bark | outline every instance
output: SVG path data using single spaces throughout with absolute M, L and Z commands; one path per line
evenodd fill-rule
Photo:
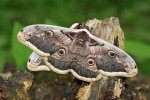
M 77 85 L 72 85 L 73 87 L 71 88 L 73 88 L 70 94 L 66 97 L 65 98 L 69 100 L 72 99 L 89 100 L 105 100 L 116 99 L 120 98 L 122 92 L 124 92 L 124 79 L 126 78 L 118 77 L 108 77 L 104 76 L 101 80 L 94 82 L 89 83 L 89 84 L 85 82 L 76 80 L 71 84 L 75 84 Z M 124 48 L 124 33 L 120 27 L 119 21 L 118 18 L 113 17 L 102 20 L 99 20 L 95 19 L 86 21 L 88 22 L 82 23 L 82 24 L 80 28 L 88 28 L 89 31 L 94 35 L 122 49 Z M 72 94 L 75 89 L 76 91 L 76 93 L 73 93 L 77 95 L 74 95 Z M 77 86 L 78 84 L 79 86 Z M 76 88 L 78 87 L 78 89 Z M 79 85 L 80 84 L 82 85 Z
M 33 86 L 34 80 L 36 75 L 30 71 L 24 70 L 22 70 L 18 72 L 17 73 L 10 77 L 6 80 L 1 77 L 0 78 L 0 100 L 34 100 L 34 98 L 33 94 L 31 90 L 32 84 Z

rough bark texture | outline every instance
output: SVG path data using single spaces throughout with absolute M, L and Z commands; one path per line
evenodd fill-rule
M 91 85 L 91 89 L 90 91 L 91 93 L 88 99 L 89 100 L 98 100 L 115 99 L 120 98 L 121 93 L 124 91 L 124 86 L 123 82 L 124 82 L 123 78 L 115 77 L 103 77 L 102 79 L 97 82 L 92 82 Z M 114 45 L 122 49 L 124 48 L 124 34 L 120 27 L 119 20 L 118 18 L 113 17 L 102 20 L 98 20 L 94 19 L 93 21 L 87 21 L 89 22 L 85 25 L 90 25 L 90 22 L 97 23 L 95 22 L 100 23 L 94 26 L 96 27 L 92 29 L 94 30 L 99 30 L 97 31 L 93 31 L 92 34 L 97 34 L 97 36 L 104 40 L 109 42 Z M 92 24 L 91 26 L 93 26 Z
M 23 70 L 16 73 L 16 74 L 10 77 L 6 80 L 4 80 L 1 76 L 0 79 L 0 100 L 34 100 L 34 96 L 32 95 L 32 91 L 30 91 L 31 88 L 34 82 L 35 74 L 31 72 L 26 70 Z

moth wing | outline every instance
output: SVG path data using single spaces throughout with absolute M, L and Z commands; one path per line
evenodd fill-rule
M 49 25 L 39 24 L 35 24 L 37 25 L 30 25 L 24 28 L 20 31 L 19 32 L 17 36 L 18 40 L 23 44 L 29 47 L 30 48 L 39 55 L 42 56 L 49 56 L 55 52 L 56 51 L 60 49 L 62 44 L 61 44 L 62 42 L 65 43 L 67 42 L 68 43 L 70 39 L 68 38 L 66 34 L 68 34 L 68 32 L 74 32 L 74 29 L 70 28 L 66 28 L 57 26 Z M 60 40 L 61 40 L 63 41 L 59 41 Z M 63 32 L 64 31 L 66 32 Z M 63 40 L 62 39 L 63 37 Z
M 70 28 L 73 29 L 77 28 L 79 25 L 79 23 L 75 23 L 73 24 L 72 24 Z
M 64 61 L 60 59 L 58 59 L 54 57 L 48 56 L 50 57 L 45 57 L 43 58 L 45 63 L 52 71 L 57 73 L 60 74 L 66 74 L 70 72 L 72 73 L 74 77 L 83 81 L 89 82 L 96 81 L 102 78 L 103 76 L 102 74 L 95 70 L 91 70 L 87 68 L 85 67 L 87 67 L 85 63 L 87 62 L 82 61 L 82 63 L 79 63 L 79 64 L 75 62 L 70 61 L 68 60 Z M 65 58 L 67 58 L 66 56 Z M 72 59 L 71 57 L 70 59 Z
M 126 52 L 115 46 L 95 36 L 90 33 L 86 30 L 85 30 L 89 36 L 91 38 L 97 42 L 97 44 L 104 44 L 102 45 L 93 46 L 90 48 L 92 53 L 95 55 L 98 55 L 95 57 L 95 61 L 97 65 L 98 70 L 99 68 L 100 73 L 106 76 L 119 76 L 128 77 L 132 77 L 136 75 L 137 75 L 138 71 L 137 66 L 135 62 L 131 56 L 126 53 Z
M 40 56 L 34 52 L 33 51 L 29 58 L 27 64 L 27 68 L 32 71 L 50 71 L 50 69 L 46 66 L 44 62 L 43 57 Z
M 89 82 L 99 80 L 103 75 L 108 76 L 120 76 L 131 77 L 136 75 L 138 71 L 137 70 L 136 64 L 132 58 L 126 53 L 122 50 L 103 40 L 93 35 L 88 31 L 85 29 L 78 29 L 66 28 L 48 25 L 33 25 L 26 27 L 18 33 L 18 40 L 29 47 L 40 56 L 36 58 L 44 57 L 43 58 L 45 63 L 49 68 L 50 69 L 57 73 L 61 74 L 65 74 L 71 71 L 73 75 L 81 80 Z M 98 43 L 95 45 L 87 46 L 86 44 L 86 49 L 82 47 L 81 48 L 77 50 L 73 48 L 77 46 L 76 45 L 72 45 L 76 43 L 77 42 L 73 42 L 71 38 L 71 34 L 67 35 L 68 33 L 79 34 L 82 36 L 77 43 L 81 45 L 83 45 L 82 39 L 84 38 L 82 33 L 84 33 L 84 35 L 87 35 L 92 39 Z M 83 58 L 83 53 L 79 54 L 75 51 L 79 51 L 78 50 L 83 52 L 85 54 L 87 50 L 91 51 L 87 53 L 86 56 L 90 54 L 95 63 L 95 65 L 90 68 L 86 64 L 87 59 L 85 56 L 85 61 L 77 58 Z M 117 56 L 113 58 L 108 55 L 108 52 L 112 50 L 116 55 Z M 59 56 L 64 52 L 68 51 L 67 56 L 61 57 Z M 96 76 L 95 74 L 94 72 L 96 72 Z

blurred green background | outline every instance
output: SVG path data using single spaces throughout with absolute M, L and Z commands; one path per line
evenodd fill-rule
M 112 16 L 119 18 L 122 29 L 125 33 L 125 51 L 131 55 L 135 60 L 139 69 L 139 71 L 148 76 L 150 76 L 150 0 L 113 0 L 56 0 L 0 0 L 0 71 L 2 71 L 3 67 L 6 62 L 12 62 L 16 64 L 18 69 L 25 69 L 27 60 L 29 56 L 32 51 L 27 47 L 18 42 L 16 36 L 19 30 L 28 25 L 33 24 L 49 24 L 58 25 L 66 27 L 70 27 L 74 23 L 79 22 L 83 22 L 94 18 L 101 19 L 108 18 Z

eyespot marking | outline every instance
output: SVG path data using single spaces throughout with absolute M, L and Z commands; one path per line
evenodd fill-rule
M 54 34 L 54 32 L 50 30 L 48 31 L 46 31 L 45 34 L 46 37 L 52 37 Z
M 108 54 L 109 56 L 114 58 L 115 56 L 116 58 L 116 53 L 112 50 L 108 50 Z
M 66 54 L 66 52 L 65 48 L 60 48 L 58 52 L 59 55 L 62 56 Z
M 91 57 L 89 58 L 88 58 L 87 62 L 89 66 L 91 66 L 95 64 L 95 62 L 93 58 Z

